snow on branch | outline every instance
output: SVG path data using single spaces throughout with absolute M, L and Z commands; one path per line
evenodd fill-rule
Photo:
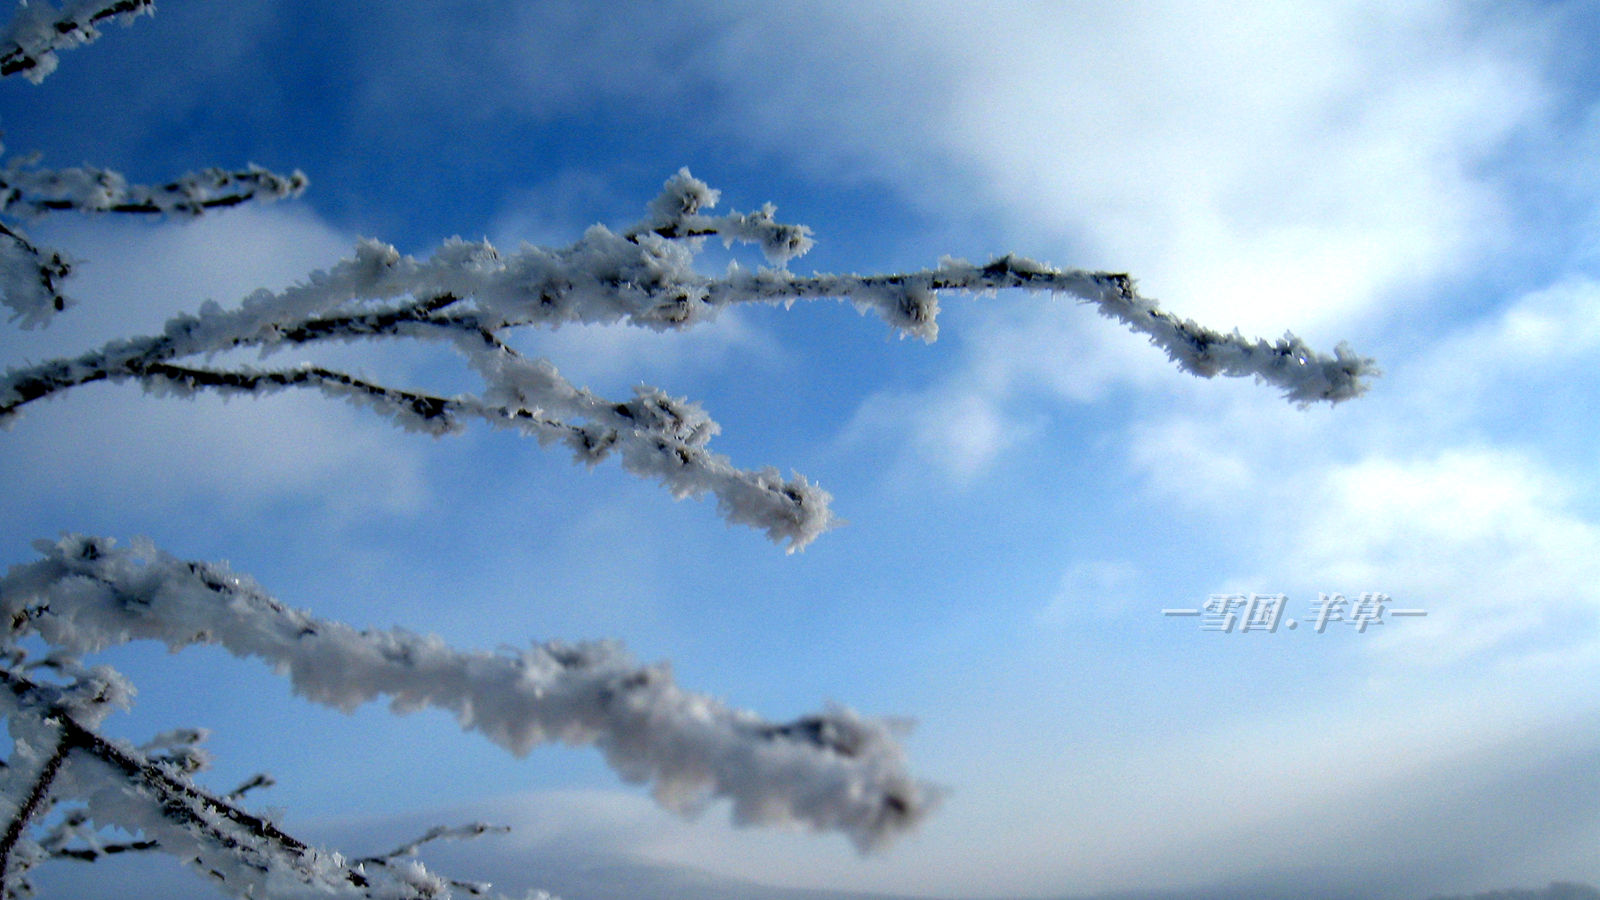
M 650 784 L 658 801 L 672 810 L 693 812 L 710 799 L 729 799 L 739 823 L 795 823 L 820 831 L 840 831 L 863 850 L 877 848 L 923 819 L 936 799 L 933 790 L 909 777 L 893 726 L 836 707 L 787 723 L 773 723 L 676 686 L 667 665 L 640 666 L 617 643 L 547 644 L 495 652 L 453 650 L 437 638 L 397 629 L 360 631 L 285 606 L 222 565 L 181 561 L 142 543 L 123 550 L 104 539 L 68 535 L 56 543 L 36 542 L 45 559 L 13 567 L 0 582 L 0 622 L 10 622 L 10 641 L 34 634 L 65 653 L 80 654 L 135 640 L 159 640 L 174 650 L 198 643 L 219 644 L 236 655 L 259 658 L 290 678 L 296 692 L 313 701 L 348 711 L 382 696 L 401 714 L 433 706 L 453 712 L 459 722 L 519 756 L 544 743 L 594 744 L 624 779 Z
M 86 809 L 78 808 L 69 811 L 55 827 L 36 842 L 48 858 L 93 862 L 105 857 L 154 850 L 160 845 L 154 840 L 138 840 L 108 843 L 101 840 Z
M 488 885 L 440 878 L 417 862 L 392 854 L 347 862 L 341 855 L 313 848 L 282 831 L 274 822 L 241 809 L 231 798 L 215 796 L 189 780 L 190 767 L 98 735 L 92 724 L 111 702 L 105 697 L 84 698 L 82 688 L 103 681 L 99 672 L 80 672 L 73 685 L 81 696 L 64 701 L 62 686 L 33 680 L 14 665 L 0 670 L 0 705 L 10 725 L 14 753 L 0 773 L 0 804 L 11 817 L 0 840 L 0 895 L 7 899 L 33 895 L 27 871 L 47 857 L 92 862 L 110 854 L 158 850 L 175 856 L 235 897 L 329 897 L 395 900 L 445 900 L 458 888 L 470 896 L 487 895 Z M 59 824 L 35 842 L 26 835 L 29 829 L 61 801 L 83 804 L 68 811 Z M 143 839 L 106 845 L 98 840 L 97 830 L 109 827 L 143 835 Z M 497 829 L 475 825 L 457 829 L 435 829 L 444 835 L 466 838 Z M 67 846 L 75 838 L 84 841 L 83 847 Z
M 308 183 L 305 175 L 297 170 L 287 177 L 252 165 L 234 172 L 215 168 L 187 174 L 159 186 L 131 185 L 117 172 L 91 167 L 51 170 L 37 169 L 32 158 L 12 161 L 0 173 L 0 215 L 24 218 L 57 211 L 198 217 L 208 211 L 254 201 L 267 202 L 300 194 Z M 54 314 L 73 304 L 60 285 L 71 274 L 72 264 L 59 252 L 33 245 L 20 230 L 0 224 L 0 299 L 25 329 L 48 324 Z
M 0 217 L 29 217 L 56 211 L 197 217 L 210 210 L 295 196 L 304 190 L 308 179 L 298 170 L 285 177 L 253 165 L 234 171 L 215 168 L 189 173 L 159 186 L 131 185 L 118 172 L 92 167 L 49 170 L 36 168 L 37 156 L 9 161 L 0 173 Z M 58 64 L 54 51 L 94 40 L 100 35 L 94 26 L 114 16 L 129 25 L 136 16 L 154 13 L 153 0 L 69 0 L 60 11 L 43 0 L 32 5 L 24 1 L 0 40 L 0 75 L 22 73 L 37 84 Z M 32 244 L 19 227 L 0 223 L 0 299 L 24 329 L 48 325 L 54 315 L 72 305 L 61 284 L 72 272 L 72 262 L 58 251 Z
M 665 238 L 720 236 L 729 244 L 737 242 L 758 244 L 769 261 L 780 264 L 805 253 L 813 246 L 809 227 L 778 223 L 773 219 L 777 207 L 769 203 L 755 213 L 710 217 L 699 214 L 701 209 L 714 207 L 720 198 L 720 192 L 694 178 L 685 167 L 666 181 L 662 193 L 648 205 L 649 216 L 625 232 L 625 237 L 636 239 L 647 232 Z
M 438 840 L 467 840 L 491 833 L 505 833 L 511 830 L 508 826 L 496 826 L 481 822 L 477 822 L 462 826 L 435 826 L 417 838 L 386 853 L 356 860 L 356 863 L 384 864 L 390 861 L 417 855 L 422 845 Z
M 56 313 L 65 310 L 73 302 L 61 291 L 61 284 L 72 272 L 72 263 L 61 252 L 32 244 L 20 230 L 14 230 L 0 222 L 0 301 L 13 310 L 12 320 L 20 320 L 20 327 L 27 329 L 47 324 Z
M 439 317 L 456 298 L 448 294 L 431 301 L 357 315 L 278 322 L 254 317 L 259 307 L 247 301 L 245 308 L 231 315 L 209 306 L 199 316 L 174 319 L 161 337 L 121 341 L 81 357 L 8 372 L 0 378 L 0 424 L 11 418 L 22 405 L 75 386 L 100 380 L 138 380 L 147 390 L 182 395 L 208 389 L 224 394 L 264 394 L 292 387 L 308 387 L 373 408 L 409 429 L 440 435 L 460 430 L 463 419 L 480 419 L 500 427 L 514 428 L 545 443 L 559 441 L 573 451 L 576 460 L 594 466 L 616 451 L 628 472 L 661 481 L 679 498 L 711 493 L 729 522 L 763 529 L 770 538 L 798 550 L 834 524 L 829 495 L 799 474 L 786 479 L 775 469 L 739 470 L 724 456 L 707 451 L 706 444 L 720 429 L 699 406 L 652 388 L 638 387 L 632 401 L 611 401 L 569 384 L 548 361 L 526 359 L 463 316 Z M 256 346 L 269 350 L 336 337 L 348 338 L 383 334 L 452 340 L 491 386 L 485 396 L 442 397 L 391 388 L 326 368 L 305 366 L 282 370 L 220 369 L 172 364 L 165 360 L 239 346 Z
M 307 177 L 297 170 L 286 177 L 252 165 L 236 172 L 213 168 L 187 174 L 160 186 L 131 185 L 117 172 L 92 167 L 46 170 L 30 168 L 25 161 L 13 163 L 0 173 L 0 214 L 25 215 L 68 210 L 153 215 L 198 216 L 209 210 L 234 206 L 253 200 L 269 201 L 299 195 L 307 185 Z
M 722 278 L 700 274 L 693 263 L 705 237 L 758 245 L 778 263 L 810 248 L 807 228 L 776 223 L 770 206 L 754 214 L 704 215 L 718 194 L 683 170 L 671 178 L 643 221 L 619 234 L 596 224 L 572 247 L 551 249 L 529 246 L 505 255 L 489 244 L 452 240 L 423 261 L 374 240 L 360 243 L 353 257 L 281 292 L 257 291 L 231 311 L 208 302 L 197 314 L 174 317 L 160 335 L 114 341 L 93 352 L 8 371 L 0 378 L 0 423 L 12 419 L 26 404 L 93 381 L 135 381 L 149 391 L 187 395 L 202 389 L 227 394 L 260 394 L 293 387 L 313 389 L 373 408 L 408 428 L 439 435 L 458 430 L 465 419 L 479 419 L 570 447 L 578 460 L 593 465 L 617 450 L 629 472 L 661 480 L 678 498 L 712 493 L 727 520 L 761 529 L 797 550 L 834 524 L 827 493 L 798 475 L 785 479 L 775 469 L 740 470 L 705 446 L 719 428 L 698 406 L 643 387 L 631 402 L 608 401 L 569 384 L 548 361 L 526 359 L 502 342 L 501 332 L 517 326 L 556 327 L 566 323 L 625 323 L 661 330 L 688 328 L 735 304 L 841 298 L 877 314 L 902 334 L 935 340 L 939 291 L 988 292 L 1011 288 L 1074 296 L 1150 338 L 1185 370 L 1201 376 L 1252 376 L 1277 386 L 1295 403 L 1338 402 L 1360 395 L 1376 367 L 1341 344 L 1330 357 L 1314 351 L 1291 334 L 1274 343 L 1220 333 L 1172 316 L 1138 294 L 1127 275 L 1056 269 L 1009 255 L 980 266 L 947 259 L 936 269 L 893 275 L 794 275 L 784 268 L 730 269 Z M 247 346 L 264 354 L 319 342 L 404 338 L 448 341 L 486 382 L 484 394 L 447 397 L 392 387 L 314 365 L 274 370 L 249 367 L 217 368 L 180 361 Z
M 0 77 L 20 74 L 37 84 L 54 71 L 58 63 L 56 52 L 92 42 L 101 36 L 97 26 L 114 17 L 129 26 L 139 15 L 154 15 L 154 0 L 67 0 L 59 10 L 46 0 L 23 0 L 0 40 Z

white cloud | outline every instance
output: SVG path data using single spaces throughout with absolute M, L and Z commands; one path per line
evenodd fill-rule
M 1272 338 L 1291 328 L 1325 351 L 1395 296 L 1415 297 L 1438 279 L 1466 272 L 1509 239 L 1511 220 L 1486 162 L 1519 133 L 1542 126 L 1553 105 L 1540 69 L 1551 50 L 1550 23 L 1536 16 L 1491 18 L 1452 2 L 1373 3 L 1359 0 L 1310 6 L 1228 6 L 1152 0 L 1139 4 L 942 4 L 909 16 L 895 6 L 803 6 L 783 15 L 745 12 L 720 40 L 718 61 L 739 112 L 764 124 L 754 135 L 779 146 L 804 140 L 812 163 L 896 182 L 907 197 L 969 215 L 998 214 L 1013 247 L 1066 262 L 1131 272 L 1178 314 Z M 1157 354 L 1115 329 L 1028 304 L 1026 315 L 978 317 L 957 372 L 927 391 L 876 395 L 863 404 L 852 437 L 886 421 L 913 434 L 913 456 L 958 483 L 970 483 L 1040 425 L 1040 414 L 1021 400 L 1044 393 L 1072 403 L 1096 402 L 1117 384 L 1167 392 L 1177 380 Z M 1216 455 L 1207 490 L 1222 493 L 1242 485 L 1239 467 Z M 1168 423 L 1168 441 L 1191 440 Z M 780 26 L 800 36 L 778 41 Z
M 1302 477 L 1305 490 L 1291 506 L 1311 511 L 1295 527 L 1277 570 L 1285 575 L 1364 582 L 1366 589 L 1410 594 L 1432 610 L 1426 624 L 1390 634 L 1374 646 L 1403 650 L 1412 658 L 1437 661 L 1496 647 L 1530 659 L 1550 654 L 1592 660 L 1600 646 L 1600 527 L 1587 500 L 1595 483 L 1582 463 L 1569 464 L 1558 446 L 1544 446 L 1553 421 L 1559 429 L 1572 417 L 1573 390 L 1582 392 L 1600 347 L 1600 291 L 1586 278 L 1570 277 L 1518 298 L 1477 322 L 1467 324 L 1396 368 L 1391 380 L 1394 397 L 1367 417 L 1376 440 L 1366 452 Z M 1593 429 L 1582 426 L 1574 440 L 1593 441 Z
M 1275 568 L 1279 576 L 1350 592 L 1376 590 L 1391 594 L 1399 605 L 1427 607 L 1429 617 L 1382 635 L 1375 647 L 1403 654 L 1410 661 L 1440 662 L 1497 649 L 1515 654 L 1555 646 L 1592 654 L 1600 637 L 1600 527 L 1569 511 L 1569 487 L 1534 461 L 1513 453 L 1488 449 L 1453 449 L 1409 460 L 1373 458 L 1328 470 L 1301 507 L 1310 511 L 1291 535 Z
M 964 487 L 990 466 L 997 456 L 1034 430 L 1022 423 L 1011 421 L 999 407 L 1000 397 L 959 385 L 946 384 L 920 392 L 880 392 L 864 400 L 840 441 L 853 447 L 870 440 L 888 443 L 890 457 L 899 459 L 894 479 L 917 484 L 930 481 Z
M 1134 272 L 1149 291 L 1187 315 L 1272 336 L 1287 327 L 1321 333 L 1399 286 L 1416 285 L 1463 262 L 1464 254 L 1504 226 L 1492 189 L 1467 170 L 1536 109 L 1542 98 L 1526 61 L 1469 33 L 1458 6 L 1352 3 L 1217 10 L 1188 4 L 1152 3 L 1143 15 L 1118 14 L 1083 30 L 1034 6 L 1023 15 L 1034 40 L 1020 50 L 978 54 L 989 76 L 965 84 L 963 136 L 968 152 L 983 162 L 1008 206 L 1036 228 L 1070 217 L 1098 264 Z M 966 47 L 1000 46 L 994 41 L 972 40 Z M 984 33 L 977 16 L 965 24 Z
M 1038 616 L 1041 623 L 1058 625 L 1070 623 L 1087 609 L 1103 615 L 1122 612 L 1128 608 L 1130 598 L 1146 588 L 1145 579 L 1139 568 L 1125 560 L 1110 560 L 1096 559 L 1073 562 L 1062 574 L 1057 591 Z
M 1171 417 L 1135 424 L 1130 449 L 1131 463 L 1144 474 L 1150 487 L 1167 498 L 1189 507 L 1224 508 L 1234 505 L 1242 498 L 1253 496 L 1258 482 L 1258 468 L 1250 458 L 1252 440 L 1243 436 L 1250 433 L 1217 427 L 1215 423 L 1191 417 Z
M 427 495 L 418 440 L 361 411 L 312 395 L 226 402 L 206 395 L 190 401 L 141 397 L 137 388 L 90 386 L 32 411 L 12 427 L 0 452 L 0 463 L 12 471 L 30 473 L 7 488 L 14 503 L 46 504 L 57 500 L 98 496 L 105 508 L 169 509 L 201 500 L 227 507 L 279 503 L 286 497 L 319 498 L 328 510 L 344 515 L 374 509 L 392 513 L 416 510 Z
M 1527 409 L 1565 401 L 1563 388 L 1584 388 L 1600 346 L 1600 284 L 1581 274 L 1568 274 L 1555 283 L 1513 299 L 1496 312 L 1446 336 L 1406 363 L 1402 376 L 1420 383 L 1415 392 L 1415 414 L 1432 419 L 1442 428 L 1461 424 L 1463 419 L 1495 407 Z
M 1493 184 L 1477 172 L 1489 154 L 1544 113 L 1547 91 L 1537 72 L 1547 46 L 1534 19 L 1514 27 L 1482 18 L 1465 5 L 1445 2 L 1383 3 L 1352 1 L 1293 7 L 1151 2 L 1136 4 L 941 4 L 910 16 L 894 6 L 804 7 L 785 22 L 747 14 L 738 37 L 725 39 L 723 64 L 744 113 L 753 110 L 773 143 L 803 140 L 821 155 L 900 182 L 908 196 L 1002 210 L 1016 238 L 1031 247 L 1076 247 L 1075 261 L 1136 274 L 1148 289 L 1188 315 L 1274 336 L 1288 326 L 1322 334 L 1396 290 L 1467 265 L 1470 253 L 1505 238 L 1506 219 Z M 975 172 L 988 197 L 928 180 L 930 165 Z M 778 29 L 798 29 L 800 37 L 777 41 Z
M 1043 398 L 1074 405 L 1099 403 L 1118 384 L 1148 386 L 1187 377 L 1175 374 L 1161 352 L 1080 304 L 1010 292 L 1006 296 L 953 299 L 950 304 L 980 304 L 984 309 L 965 315 L 961 330 L 943 339 L 961 347 L 949 373 L 922 390 L 878 391 L 864 400 L 842 440 L 849 443 L 876 437 L 887 441 L 901 458 L 898 478 L 910 478 L 917 469 L 926 469 L 920 477 L 967 486 L 988 471 L 1005 453 L 1035 438 L 1046 423 L 1036 403 Z
M 1509 664 L 1541 657 L 1569 666 L 1592 662 L 1600 645 L 1600 526 L 1581 504 L 1583 484 L 1514 434 L 1497 443 L 1473 437 L 1460 426 L 1482 412 L 1473 400 L 1423 380 L 1395 386 L 1395 396 L 1313 416 L 1277 406 L 1262 398 L 1196 404 L 1201 411 L 1154 417 L 1133 427 L 1129 457 L 1156 503 L 1174 503 L 1232 536 L 1242 571 L 1228 583 L 1246 590 L 1279 592 L 1309 603 L 1320 593 L 1384 592 L 1399 606 L 1426 608 L 1429 616 L 1391 627 L 1366 645 L 1390 663 L 1437 664 L 1471 658 Z M 1413 409 L 1442 409 L 1437 418 L 1413 415 Z M 1458 423 L 1453 429 L 1438 428 L 1440 417 Z

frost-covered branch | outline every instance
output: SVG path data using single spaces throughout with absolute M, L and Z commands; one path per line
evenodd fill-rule
M 417 838 L 386 853 L 357 860 L 356 863 L 381 863 L 405 857 L 416 856 L 422 845 L 438 840 L 462 840 L 475 838 L 490 833 L 505 833 L 510 831 L 509 827 L 490 825 L 481 821 L 463 826 L 435 826 Z
M 59 10 L 46 0 L 23 0 L 0 40 L 0 77 L 20 74 L 34 83 L 42 82 L 59 64 L 56 52 L 92 42 L 101 36 L 97 26 L 109 19 L 118 18 L 125 25 L 130 25 L 139 15 L 154 15 L 154 0 L 67 0 Z
M 773 723 L 676 686 L 667 665 L 640 666 L 617 643 L 547 644 L 495 653 L 453 650 L 437 638 L 400 630 L 360 631 L 286 607 L 225 566 L 180 561 L 145 545 L 121 550 L 104 539 L 70 536 L 54 544 L 38 542 L 44 560 L 13 567 L 0 582 L 0 621 L 10 622 L 13 640 L 32 633 L 64 652 L 79 654 L 134 640 L 159 640 L 173 649 L 200 643 L 218 643 L 236 655 L 258 658 L 289 676 L 297 694 L 346 711 L 383 696 L 397 713 L 433 707 L 451 711 L 461 725 L 520 755 L 543 743 L 595 744 L 624 779 L 650 784 L 658 801 L 673 810 L 692 811 L 712 797 L 731 800 L 735 820 L 744 823 L 794 822 L 813 829 L 842 832 L 863 850 L 879 846 L 922 820 L 935 800 L 929 788 L 909 777 L 892 726 L 836 707 L 789 723 Z
M 1220 333 L 1172 316 L 1138 294 L 1127 275 L 1055 269 L 1009 255 L 981 267 L 948 259 L 935 269 L 894 275 L 794 275 L 784 268 L 731 269 L 721 278 L 697 273 L 694 260 L 704 237 L 758 244 L 772 261 L 781 263 L 811 246 L 805 228 L 775 222 L 772 209 L 712 218 L 701 213 L 718 195 L 684 171 L 668 180 L 645 220 L 619 234 L 597 225 L 568 249 L 523 248 L 506 256 L 487 243 L 449 242 L 429 259 L 418 260 L 377 241 L 362 242 L 352 258 L 279 293 L 257 291 L 233 311 L 211 304 L 169 321 L 161 335 L 116 341 L 81 356 L 10 370 L 0 380 L 0 423 L 29 403 L 93 381 L 135 381 L 150 391 L 187 395 L 199 390 L 255 394 L 303 386 L 374 408 L 405 427 L 438 435 L 458 430 L 465 419 L 479 419 L 570 447 L 578 460 L 593 465 L 616 449 L 630 472 L 660 480 L 678 497 L 713 494 L 729 521 L 756 527 L 797 550 L 833 524 L 826 493 L 798 475 L 786 480 L 773 469 L 742 471 L 705 446 L 719 428 L 698 406 L 643 387 L 632 402 L 609 401 L 570 385 L 547 360 L 527 360 L 504 343 L 501 333 L 518 326 L 555 327 L 568 323 L 625 323 L 661 330 L 688 328 L 735 304 L 841 298 L 875 312 L 900 333 L 935 340 L 939 291 L 989 292 L 1011 288 L 1073 296 L 1146 335 L 1185 370 L 1203 376 L 1252 376 L 1276 385 L 1295 403 L 1338 402 L 1361 394 L 1375 366 L 1341 344 L 1330 357 L 1312 350 L 1292 334 L 1274 343 Z M 239 348 L 254 348 L 265 354 L 310 343 L 406 337 L 450 342 L 487 384 L 483 394 L 448 397 L 383 385 L 315 365 L 277 370 L 196 366 L 177 361 Z
M 662 481 L 678 498 L 712 493 L 728 521 L 763 529 L 772 539 L 800 549 L 833 524 L 828 494 L 798 474 L 786 480 L 776 469 L 742 470 L 705 447 L 719 429 L 699 406 L 652 388 L 639 387 L 631 401 L 611 401 L 569 384 L 545 359 L 528 360 L 484 331 L 463 326 L 461 318 L 428 319 L 427 310 L 440 311 L 455 300 L 449 294 L 402 310 L 281 325 L 272 322 L 240 328 L 212 306 L 198 318 L 175 319 L 161 337 L 118 342 L 83 357 L 7 372 L 0 380 L 0 423 L 8 419 L 24 404 L 89 382 L 136 380 L 148 390 L 185 395 L 205 388 L 225 394 L 263 394 L 292 387 L 308 387 L 376 409 L 408 428 L 439 435 L 459 430 L 467 418 L 515 429 L 542 442 L 559 441 L 573 451 L 575 459 L 593 466 L 616 452 L 629 472 Z M 244 367 L 228 370 L 175 365 L 164 360 L 212 351 L 215 347 L 260 346 L 266 349 L 336 337 L 348 338 L 382 334 L 452 339 L 491 386 L 484 396 L 443 397 L 391 388 L 323 367 L 309 366 L 273 371 Z
M 430 873 L 415 861 L 368 867 L 311 847 L 280 830 L 277 826 L 195 786 L 184 774 L 103 737 L 58 709 L 35 726 L 56 733 L 56 749 L 46 765 L 52 765 L 54 799 L 84 802 L 83 820 L 149 835 L 147 840 L 117 846 L 130 850 L 158 848 L 183 860 L 233 896 L 384 898 L 419 900 L 448 897 L 453 883 Z M 36 706 L 42 686 L 6 672 L 0 679 L 13 693 L 19 707 Z M 20 841 L 4 847 L 0 863 L 36 861 L 45 848 Z M 2 870 L 6 899 L 31 893 L 23 873 Z M 7 835 L 27 820 L 18 813 Z M 473 885 L 475 894 L 483 894 L 484 885 Z M 13 732 L 19 711 L 12 711 Z
M 187 174 L 162 186 L 130 185 L 120 173 L 89 167 L 49 170 L 35 168 L 31 159 L 13 161 L 0 171 L 0 216 L 29 217 L 57 211 L 198 217 L 206 212 L 254 201 L 267 202 L 300 194 L 308 182 L 300 171 L 284 176 L 253 165 L 238 171 L 211 169 Z M 62 291 L 62 283 L 72 272 L 71 262 L 58 251 L 33 245 L 20 229 L 0 223 L 0 299 L 25 329 L 45 324 L 73 303 Z
M 0 841 L 0 898 L 31 896 L 27 870 L 46 858 L 93 862 L 108 855 L 156 850 L 174 855 L 236 897 L 333 897 L 396 900 L 440 900 L 456 895 L 485 896 L 490 885 L 438 877 L 410 857 L 421 843 L 440 838 L 465 839 L 505 829 L 479 823 L 457 828 L 438 828 L 389 854 L 353 860 L 311 847 L 282 831 L 273 822 L 240 808 L 232 794 L 219 797 L 196 785 L 188 776 L 204 766 L 204 757 L 193 752 L 204 731 L 179 729 L 137 748 L 100 736 L 94 726 L 108 707 L 127 703 L 125 685 L 107 668 L 86 669 L 59 650 L 44 664 L 18 665 L 25 657 L 11 642 L 22 633 L 13 628 L 6 635 L 8 665 L 0 668 L 0 712 L 9 721 L 14 751 L 0 775 L 0 812 L 10 816 Z M 27 832 L 59 802 L 80 803 L 36 841 Z M 34 680 L 27 668 L 52 668 L 71 679 L 64 685 Z M 145 837 L 106 844 L 95 833 L 108 826 Z
M 410 858 L 416 856 L 422 845 L 438 840 L 469 840 L 488 834 L 510 832 L 507 826 L 496 826 L 481 822 L 477 822 L 463 826 L 435 826 L 414 840 L 383 854 L 354 860 L 352 864 L 363 868 L 374 867 L 383 869 L 410 864 Z M 488 892 L 490 884 L 451 879 L 449 884 L 470 896 L 482 896 Z M 548 893 L 535 895 L 545 900 L 553 900 Z
M 186 174 L 162 185 L 130 185 L 120 173 L 95 167 L 79 167 L 57 170 L 37 169 L 37 156 L 11 160 L 0 173 L 0 216 L 19 218 L 60 211 L 198 217 L 206 212 L 254 201 L 268 202 L 302 193 L 308 181 L 299 170 L 285 176 L 251 165 L 236 171 L 213 168 Z M 115 16 L 127 23 L 140 14 L 154 14 L 153 0 L 70 0 L 61 11 L 42 1 L 21 5 L 0 41 L 0 75 L 21 72 L 36 83 L 56 67 L 55 50 L 86 43 L 98 37 L 97 24 Z M 59 251 L 33 244 L 17 225 L 0 222 L 0 299 L 24 329 L 48 324 L 55 314 L 73 305 L 61 286 L 73 269 L 70 260 Z
M 0 222 L 0 301 L 13 310 L 12 320 L 20 319 L 20 326 L 25 329 L 48 323 L 55 314 L 66 309 L 73 302 L 61 291 L 61 283 L 71 274 L 72 264 L 61 252 L 33 245 L 19 229 L 15 230 Z
M 100 840 L 86 810 L 79 808 L 69 811 L 53 829 L 38 841 L 39 845 L 51 859 L 62 859 L 86 862 L 95 862 L 104 857 L 155 850 L 160 848 L 159 842 L 152 840 L 137 840 L 108 843 Z M 73 840 L 79 842 L 77 846 L 72 845 Z
M 21 880 L 27 865 L 26 857 L 19 859 L 18 846 L 30 826 L 51 804 L 50 795 L 56 778 L 72 747 L 64 735 L 57 738 L 47 758 L 37 767 L 21 803 L 16 804 L 4 833 L 0 838 L 0 890 L 9 897 L 12 884 Z
M 226 799 L 233 800 L 241 799 L 252 790 L 268 788 L 276 785 L 276 780 L 266 773 L 258 773 L 245 781 L 224 795 Z
M 46 170 L 33 168 L 24 161 L 13 163 L 0 173 L 0 213 L 12 215 L 35 215 L 47 212 L 73 210 L 85 212 L 153 215 L 198 216 L 209 210 L 234 206 L 254 200 L 270 201 L 299 195 L 309 182 L 299 170 L 285 176 L 252 165 L 236 172 L 214 168 L 188 173 L 164 185 L 130 185 L 120 173 L 92 167 Z

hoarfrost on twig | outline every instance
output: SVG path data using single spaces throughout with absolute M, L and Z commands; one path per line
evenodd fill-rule
M 947 259 L 935 269 L 891 275 L 795 275 L 783 268 L 732 269 L 722 277 L 703 276 L 692 263 L 706 237 L 760 245 L 771 259 L 784 261 L 810 247 L 809 230 L 775 221 L 770 205 L 756 214 L 705 215 L 718 194 L 684 170 L 669 179 L 644 220 L 619 234 L 597 225 L 569 248 L 527 247 L 506 255 L 486 242 L 452 241 L 423 261 L 376 241 L 361 242 L 352 258 L 281 292 L 258 291 L 231 311 L 212 304 L 169 321 L 161 335 L 115 341 L 81 356 L 10 370 L 0 380 L 0 422 L 13 417 L 27 404 L 93 381 L 133 381 L 160 393 L 262 394 L 290 388 L 309 388 L 375 409 L 408 429 L 446 435 L 473 418 L 571 448 L 577 460 L 591 465 L 616 452 L 629 472 L 659 480 L 678 498 L 711 493 L 729 522 L 757 527 L 795 551 L 835 524 L 827 493 L 798 474 L 785 480 L 775 469 L 742 470 L 705 446 L 719 428 L 698 406 L 653 388 L 640 388 L 632 401 L 611 401 L 573 386 L 546 360 L 524 358 L 502 340 L 507 328 L 575 323 L 629 324 L 660 330 L 684 330 L 738 304 L 840 298 L 875 313 L 900 334 L 935 340 L 939 292 L 987 292 L 1010 288 L 1072 296 L 1147 336 L 1184 370 L 1202 376 L 1251 376 L 1279 387 L 1292 402 L 1338 402 L 1361 395 L 1376 367 L 1341 344 L 1330 357 L 1313 350 L 1291 334 L 1275 342 L 1221 333 L 1171 315 L 1138 293 L 1128 275 L 1053 268 L 1012 255 L 980 266 Z M 183 361 L 247 346 L 265 354 L 313 343 L 409 337 L 450 343 L 485 382 L 483 394 L 444 396 L 386 385 L 321 366 L 221 368 Z

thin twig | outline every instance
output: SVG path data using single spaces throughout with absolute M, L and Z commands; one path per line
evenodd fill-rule
M 39 775 L 24 802 L 0 839 L 0 891 L 4 891 L 13 852 L 17 843 L 32 819 L 46 803 L 50 787 L 73 745 L 71 735 L 65 725 L 52 754 L 42 767 Z

